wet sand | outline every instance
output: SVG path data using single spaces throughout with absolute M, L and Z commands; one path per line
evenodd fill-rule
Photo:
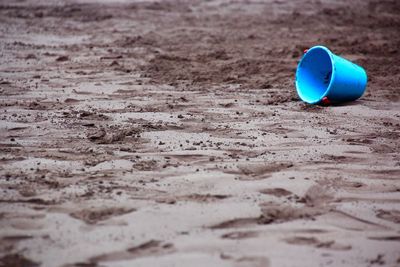
M 23 1 L 0 1 L 0 98 L 1 126 L 0 197 L 0 266 L 264 266 L 400 266 L 400 5 L 398 1 L 268 1 L 196 1 Z M 294 91 L 294 71 L 304 49 L 317 44 L 326 45 L 333 51 L 365 67 L 369 76 L 367 92 L 359 101 L 338 106 L 312 106 L 302 103 Z

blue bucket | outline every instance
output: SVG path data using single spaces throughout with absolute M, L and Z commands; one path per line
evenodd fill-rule
M 336 104 L 355 100 L 361 97 L 365 91 L 367 83 L 367 74 L 363 68 L 345 59 L 334 54 L 327 48 L 323 46 L 314 46 L 305 52 L 298 66 L 296 73 L 296 81 L 295 83 L 298 95 L 303 101 L 312 104 L 317 104 L 321 103 L 330 104 L 328 103 Z

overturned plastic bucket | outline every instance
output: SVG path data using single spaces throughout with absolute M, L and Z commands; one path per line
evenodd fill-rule
M 312 104 L 317 104 L 321 103 L 326 104 L 336 104 L 355 100 L 361 97 L 365 91 L 367 83 L 367 74 L 363 68 L 345 59 L 334 54 L 327 48 L 323 46 L 314 46 L 305 52 L 297 68 L 296 75 L 296 87 L 299 97 L 305 102 Z

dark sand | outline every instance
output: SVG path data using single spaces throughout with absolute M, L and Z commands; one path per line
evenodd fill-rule
M 317 0 L 231 1 L 216 0 L 204 1 L 63 1 L 4 1 L 0 2 L 0 111 L 1 115 L 0 212 L 0 266 L 219 266 L 400 266 L 400 1 L 322 1 Z M 365 67 L 369 76 L 367 92 L 359 101 L 339 106 L 310 106 L 299 101 L 294 89 L 294 71 L 304 49 L 317 44 L 326 45 L 333 51 Z

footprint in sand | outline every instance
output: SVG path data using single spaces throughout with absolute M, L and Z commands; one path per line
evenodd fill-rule
M 100 208 L 92 209 L 86 209 L 70 213 L 70 215 L 74 218 L 79 219 L 83 221 L 88 224 L 95 224 L 99 222 L 100 221 L 104 221 L 113 217 L 125 214 L 136 211 L 136 209 L 132 208 L 125 208 L 121 207 L 119 208 L 115 208 L 109 207 L 111 208 L 106 208 L 98 209 Z
M 400 211 L 394 210 L 384 210 L 380 209 L 382 210 L 378 210 L 376 216 L 381 219 L 393 222 L 397 224 L 399 224 L 400 222 Z
M 228 171 L 227 173 L 237 174 L 240 175 L 240 180 L 259 180 L 269 178 L 274 172 L 278 172 L 292 167 L 294 165 L 291 163 L 284 162 L 280 163 L 274 163 L 266 164 L 264 163 L 260 164 L 254 163 L 244 164 L 240 164 L 237 166 L 237 170 Z
M 230 232 L 225 234 L 221 236 L 221 238 L 226 239 L 238 240 L 243 239 L 251 238 L 256 237 L 258 236 L 258 232 L 254 231 L 236 231 L 234 232 Z
M 125 249 L 127 250 L 113 252 L 100 255 L 90 258 L 89 262 L 92 263 L 107 262 L 127 260 L 130 260 L 142 257 L 157 256 L 166 255 L 164 254 L 169 254 L 175 251 L 173 244 L 169 243 L 164 243 L 158 240 L 150 240 L 139 245 L 132 247 Z
M 321 241 L 318 239 L 314 237 L 309 237 L 295 236 L 297 237 L 293 237 L 284 239 L 285 242 L 292 245 L 300 245 L 311 246 L 317 248 L 321 248 L 335 250 L 349 250 L 352 248 L 351 245 L 345 245 L 336 243 L 334 240 L 325 241 Z

